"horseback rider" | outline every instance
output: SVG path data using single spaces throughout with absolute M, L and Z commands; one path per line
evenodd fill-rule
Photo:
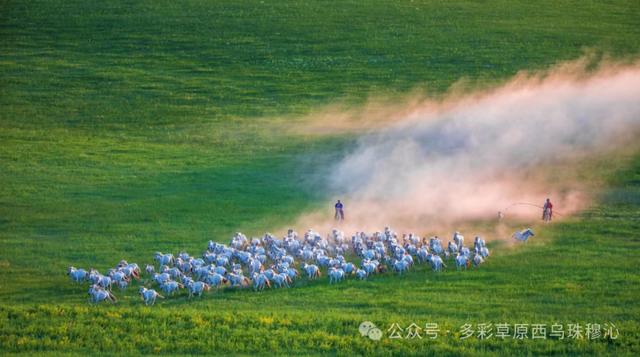
M 343 204 L 342 204 L 340 200 L 339 199 L 335 205 L 335 219 L 338 220 L 344 220 Z
M 544 202 L 543 211 L 543 220 L 547 221 L 551 221 L 553 212 L 552 210 L 553 206 L 549 198 L 547 198 L 545 204 Z

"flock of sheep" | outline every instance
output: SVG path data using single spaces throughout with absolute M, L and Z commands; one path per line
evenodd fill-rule
M 228 285 L 239 288 L 251 286 L 255 292 L 271 287 L 288 288 L 301 274 L 295 267 L 297 263 L 308 279 L 320 278 L 322 268 L 326 269 L 330 284 L 337 283 L 350 276 L 363 280 L 374 274 L 384 273 L 391 270 L 399 274 L 407 272 L 415 262 L 429 264 L 435 272 L 446 268 L 445 260 L 453 259 L 458 270 L 480 265 L 490 255 L 483 239 L 475 237 L 472 250 L 464 244 L 464 237 L 457 231 L 445 248 L 437 235 L 429 239 L 410 234 L 399 239 L 396 233 L 387 227 L 383 231 L 369 235 L 359 231 L 348 240 L 341 231 L 335 229 L 324 239 L 316 232 L 309 230 L 301 237 L 291 229 L 281 240 L 268 233 L 264 237 L 249 239 L 241 233 L 236 233 L 228 246 L 211 241 L 200 259 L 183 252 L 175 255 L 156 252 L 154 259 L 159 269 L 152 265 L 146 265 L 144 272 L 148 277 L 139 289 L 144 304 L 153 305 L 157 298 L 165 298 L 150 286 L 155 285 L 165 296 L 177 294 L 182 288 L 187 290 L 189 297 L 201 296 L 203 292 Z M 140 280 L 143 273 L 138 265 L 121 260 L 119 264 L 104 275 L 93 269 L 87 271 L 70 266 L 67 273 L 74 282 L 89 282 L 90 303 L 105 301 L 115 303 L 117 300 L 112 291 L 114 285 L 123 290 L 129 286 L 132 280 Z M 359 266 L 347 260 L 344 256 L 359 257 L 361 261 Z

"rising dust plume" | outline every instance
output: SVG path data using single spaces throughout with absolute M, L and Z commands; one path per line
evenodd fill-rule
M 541 205 L 546 197 L 550 197 L 560 212 L 567 215 L 584 208 L 590 200 L 582 184 L 572 176 L 571 165 L 619 148 L 636 139 L 640 123 L 640 65 L 601 63 L 596 70 L 586 70 L 587 59 L 558 66 L 542 73 L 521 73 L 495 89 L 461 94 L 454 91 L 439 100 L 415 98 L 406 101 L 404 107 L 387 107 L 373 103 L 354 120 L 354 114 L 333 111 L 315 117 L 330 121 L 326 131 L 359 133 L 358 143 L 331 170 L 330 182 L 331 196 L 344 200 L 347 220 L 339 226 L 349 235 L 358 230 L 373 231 L 388 225 L 403 233 L 411 231 L 421 234 L 441 230 L 453 231 L 464 222 L 496 219 L 497 212 L 516 202 L 529 202 Z M 309 227 L 326 232 L 336 225 L 330 208 L 323 212 L 311 213 L 300 218 L 295 226 L 301 229 Z M 531 207 L 522 206 L 509 208 L 509 216 L 537 221 L 541 212 Z M 308 126 L 316 130 L 319 122 L 311 120 Z

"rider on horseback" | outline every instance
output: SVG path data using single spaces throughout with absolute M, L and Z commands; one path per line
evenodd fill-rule
M 344 214 L 343 207 L 344 207 L 340 200 L 339 199 L 335 205 L 335 219 L 340 221 L 344 220 Z
M 544 202 L 543 211 L 543 215 L 542 219 L 545 221 L 551 221 L 552 217 L 552 210 L 553 206 L 549 198 L 547 198 L 545 204 Z

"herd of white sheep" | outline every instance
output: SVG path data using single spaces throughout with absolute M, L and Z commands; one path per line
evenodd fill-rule
M 303 271 L 307 279 L 317 279 L 321 277 L 321 270 L 325 270 L 330 284 L 338 283 L 350 276 L 363 280 L 374 274 L 381 274 L 390 270 L 398 274 L 406 273 L 416 262 L 430 265 L 436 273 L 447 267 L 445 261 L 453 260 L 457 270 L 465 270 L 471 266 L 478 267 L 490 254 L 483 239 L 476 236 L 473 242 L 473 250 L 465 246 L 464 237 L 457 231 L 445 247 L 437 236 L 426 239 L 410 233 L 399 238 L 388 226 L 384 231 L 368 235 L 359 231 L 348 240 L 341 231 L 335 229 L 325 238 L 311 229 L 301 237 L 291 229 L 281 240 L 268 233 L 261 238 L 248 239 L 242 233 L 236 233 L 228 245 L 210 241 L 206 250 L 199 259 L 183 252 L 176 255 L 157 252 L 154 257 L 156 265 L 147 264 L 143 272 L 137 264 L 123 261 L 104 275 L 94 269 L 86 270 L 69 267 L 68 274 L 75 283 L 89 282 L 90 303 L 105 301 L 115 303 L 117 300 L 113 293 L 113 286 L 123 290 L 127 289 L 133 280 L 142 281 L 139 292 L 145 305 L 153 305 L 157 298 L 165 298 L 186 289 L 189 297 L 199 296 L 213 288 L 228 286 L 235 288 L 251 287 L 255 292 L 270 288 L 289 288 L 301 275 L 296 265 Z M 361 260 L 359 265 L 347 260 L 345 256 Z M 159 289 L 164 295 L 155 290 L 153 286 Z

